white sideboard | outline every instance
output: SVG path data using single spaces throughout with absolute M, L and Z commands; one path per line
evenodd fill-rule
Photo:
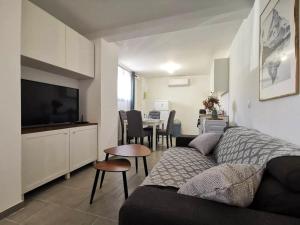
M 51 72 L 58 73 L 62 75 L 73 76 L 71 75 L 77 76 L 81 79 L 94 77 L 94 43 L 70 28 L 60 21 L 45 11 L 27 0 L 22 0 L 22 23 L 21 46 L 22 64 Z
M 203 115 L 199 115 L 200 123 L 198 127 L 199 129 L 199 134 L 206 133 L 224 133 L 224 128 L 228 126 L 229 121 L 229 117 L 227 116 L 225 116 L 219 115 L 219 119 L 217 120 L 212 120 L 210 114 L 207 114 Z
M 28 133 L 22 134 L 22 181 L 23 193 L 30 191 L 44 184 L 61 176 L 66 175 L 82 166 L 97 160 L 97 125 L 89 125 L 91 126 L 70 127 L 70 128 Z
M 97 159 L 97 126 L 90 126 L 86 127 L 70 128 L 70 171 L 73 171 Z

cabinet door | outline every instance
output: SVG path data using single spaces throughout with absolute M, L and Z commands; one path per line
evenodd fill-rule
M 91 126 L 75 128 L 71 128 L 70 131 L 70 170 L 72 171 L 76 169 L 89 163 L 97 160 L 97 126 L 95 125 L 96 126 Z
M 46 12 L 30 2 L 26 0 L 22 0 L 22 51 L 21 49 L 22 55 L 53 65 L 64 68 L 66 63 L 65 56 L 66 43 L 65 36 L 65 32 L 66 26 L 61 22 Z
M 69 130 L 67 129 L 60 130 L 44 132 L 28 134 L 22 135 L 22 172 L 23 192 L 25 193 L 39 186 L 48 182 L 69 172 Z
M 66 27 L 66 63 L 67 69 L 71 70 L 90 77 L 94 77 L 94 43 L 89 40 L 78 33 L 72 29 L 68 27 Z

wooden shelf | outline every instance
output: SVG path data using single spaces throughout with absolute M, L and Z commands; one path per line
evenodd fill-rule
M 25 134 L 41 132 L 48 131 L 64 129 L 70 128 L 81 127 L 88 126 L 99 125 L 96 123 L 81 123 L 83 124 L 77 123 L 79 124 L 73 123 L 75 124 L 64 124 L 50 125 L 35 127 L 22 128 L 21 133 L 21 134 Z

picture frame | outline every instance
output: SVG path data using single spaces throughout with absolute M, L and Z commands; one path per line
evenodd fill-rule
M 269 1 L 260 16 L 259 49 L 259 100 L 263 101 L 285 97 L 293 95 L 299 94 L 299 0 L 269 0 Z

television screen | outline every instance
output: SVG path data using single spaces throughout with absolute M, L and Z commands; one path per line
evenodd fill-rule
M 73 122 L 78 121 L 79 117 L 79 90 L 77 89 L 65 87 L 43 83 L 21 79 L 21 99 L 22 121 L 22 127 L 51 124 Z

